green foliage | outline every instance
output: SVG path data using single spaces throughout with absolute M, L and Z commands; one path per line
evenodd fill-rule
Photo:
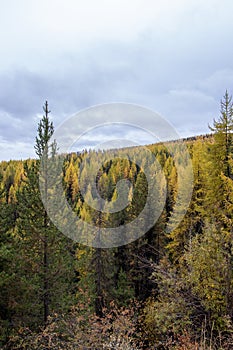
M 35 146 L 37 160 L 0 162 L 0 347 L 6 349 L 143 349 L 215 349 L 231 349 L 233 328 L 233 155 L 233 115 L 232 100 L 227 91 L 221 102 L 220 117 L 213 122 L 212 135 L 186 140 L 186 144 L 192 159 L 194 188 L 189 207 L 184 206 L 191 178 L 186 178 L 185 167 L 188 163 L 187 155 L 182 152 L 180 141 L 162 144 L 150 145 L 148 154 L 140 151 L 140 147 L 98 152 L 93 151 L 67 155 L 63 164 L 61 177 L 63 182 L 64 194 L 77 216 L 95 227 L 95 240 L 100 240 L 100 228 L 122 227 L 122 241 L 127 237 L 135 238 L 136 232 L 123 229 L 144 211 L 140 218 L 141 227 L 149 227 L 148 232 L 139 239 L 123 246 L 109 249 L 91 248 L 75 244 L 61 234 L 49 219 L 41 199 L 42 192 L 45 202 L 52 193 L 48 192 L 47 172 L 56 153 L 56 143 L 50 144 L 54 129 L 50 119 L 47 101 L 44 107 L 45 114 L 39 123 Z M 108 159 L 97 171 L 95 180 L 98 193 L 105 202 L 98 211 L 86 203 L 88 199 L 98 206 L 98 199 L 90 184 L 89 176 L 97 166 L 100 154 Z M 149 166 L 153 183 L 151 199 L 145 210 L 149 187 L 144 171 Z M 153 223 L 153 213 L 158 210 L 166 190 L 166 198 L 164 207 L 157 222 Z M 124 208 L 113 213 L 103 211 L 117 203 Z M 119 196 L 119 183 L 128 180 L 123 197 Z M 152 157 L 152 152 L 161 167 L 160 172 Z M 82 231 L 82 235 L 89 238 L 89 232 Z M 171 229 L 171 233 L 167 234 L 167 229 Z
M 202 302 L 202 304 L 207 312 L 210 321 L 214 322 L 216 329 L 225 329 L 226 325 L 224 323 L 226 318 L 232 316 L 228 314 L 228 294 L 233 295 L 233 276 L 231 276 L 229 282 L 228 270 L 229 266 L 228 261 L 230 259 L 233 252 L 228 252 L 229 237 L 222 231 L 218 232 L 213 224 L 209 227 L 207 227 L 201 236 L 196 236 L 192 241 L 192 248 L 184 256 L 184 260 L 188 267 L 189 274 L 185 276 L 193 292 Z
M 153 298 L 149 298 L 145 306 L 143 316 L 144 330 L 147 336 L 147 338 L 151 346 L 153 345 L 158 346 L 162 344 L 166 344 L 170 337 L 175 337 L 191 327 L 191 317 L 193 306 L 189 301 L 189 295 L 186 283 L 179 275 L 176 268 L 172 267 L 167 259 L 160 260 L 160 265 L 154 267 L 154 272 L 152 276 L 157 282 L 159 286 L 159 297 L 154 300 Z

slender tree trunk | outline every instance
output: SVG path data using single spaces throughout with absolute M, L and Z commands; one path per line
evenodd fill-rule
M 100 317 L 103 317 L 103 296 L 101 276 L 102 274 L 102 249 L 98 247 L 96 252 L 97 256 L 96 259 L 97 257 L 96 274 L 96 294 L 95 307 L 96 315 Z
M 102 252 L 102 248 L 98 248 L 96 248 L 96 290 L 95 309 L 96 315 L 102 318 L 103 316 L 103 309 L 104 303 L 102 282 L 103 276 L 102 277 L 103 271 Z M 99 211 L 97 222 L 98 230 L 96 239 L 97 243 L 97 246 L 99 247 L 101 242 L 101 222 L 102 220 L 101 215 L 101 211 Z
M 48 274 L 49 270 L 48 251 L 48 234 L 47 230 L 48 226 L 48 219 L 46 210 L 45 209 L 44 216 L 44 235 L 43 240 L 44 238 L 43 247 L 43 253 L 44 275 L 44 284 L 43 288 L 44 288 L 43 294 L 44 314 L 44 327 L 46 327 L 48 319 L 49 313 L 49 278 Z M 48 145 L 46 144 L 44 149 L 44 153 L 42 161 L 43 162 L 44 182 L 44 194 L 46 203 L 47 203 L 48 191 L 48 155 Z M 45 112 L 45 117 L 48 118 L 49 113 L 48 106 L 48 102 L 46 101 L 44 110 Z
M 43 296 L 44 296 L 43 300 L 44 308 L 44 326 L 46 327 L 48 319 L 49 313 L 49 292 L 48 273 L 48 250 L 47 235 L 45 235 L 44 238 L 44 292 Z

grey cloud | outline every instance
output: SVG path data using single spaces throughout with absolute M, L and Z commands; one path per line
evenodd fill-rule
M 48 57 L 44 54 L 34 62 L 34 68 L 27 59 L 28 70 L 21 65 L 9 67 L 7 71 L 0 73 L 0 129 L 2 138 L 9 143 L 15 142 L 28 143 L 28 148 L 22 146 L 25 152 L 25 158 L 31 151 L 33 144 L 39 115 L 43 113 L 42 106 L 46 98 L 52 111 L 51 116 L 56 127 L 67 117 L 84 108 L 107 102 L 129 102 L 145 106 L 157 111 L 170 121 L 183 136 L 204 132 L 208 130 L 207 126 L 218 113 L 219 107 L 219 101 L 226 88 L 233 93 L 233 49 L 229 43 L 232 30 L 233 22 L 229 20 L 231 3 L 227 1 L 227 6 L 217 13 L 218 6 L 212 8 L 209 1 L 202 6 L 191 6 L 192 13 L 186 11 L 171 29 L 152 23 L 148 24 L 147 30 L 136 36 L 131 41 L 117 40 L 100 40 L 83 47 L 71 47 L 61 44 L 61 49 L 49 50 Z M 94 146 L 93 144 L 109 137 L 117 137 L 121 134 L 125 137 L 132 137 L 132 133 L 123 127 L 118 130 L 99 131 L 94 134 L 83 137 L 82 145 Z M 86 130 L 85 120 L 80 120 L 78 127 L 81 132 Z M 135 124 L 141 116 L 135 116 Z M 150 129 L 152 125 L 145 125 L 145 129 Z M 148 138 L 142 136 L 142 142 Z M 218 26 L 216 20 L 219 16 Z M 1 147 L 6 147 L 5 142 Z

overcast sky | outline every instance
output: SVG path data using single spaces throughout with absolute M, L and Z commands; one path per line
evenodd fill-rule
M 233 93 L 233 2 L 229 0 L 216 1 L 212 0 L 201 1 L 197 0 L 84 0 L 0 0 L 0 159 L 16 159 L 34 157 L 34 142 L 38 121 L 42 114 L 42 105 L 48 100 L 55 129 L 65 119 L 80 110 L 98 104 L 113 102 L 127 102 L 147 107 L 161 114 L 173 125 L 181 136 L 189 136 L 208 132 L 208 123 L 219 116 L 219 102 L 226 89 Z M 98 141 L 98 129 L 95 136 L 91 135 L 87 147 L 92 146 L 92 140 Z M 126 137 L 133 132 L 127 129 L 121 135 Z M 100 133 L 102 142 L 104 140 L 103 129 Z M 112 131 L 108 128 L 106 139 Z M 114 138 L 114 128 L 110 137 Z

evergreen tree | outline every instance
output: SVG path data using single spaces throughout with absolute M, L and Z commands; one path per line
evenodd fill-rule
M 16 237 L 14 237 L 15 218 L 15 203 L 7 203 L 7 194 L 4 188 L 0 192 L 0 347 L 6 341 L 11 332 L 15 319 L 15 315 L 19 310 L 20 295 L 22 291 L 20 287 L 19 278 L 17 273 L 19 268 L 18 263 L 18 258 L 16 253 L 17 241 Z M 0 177 L 2 181 L 1 175 Z
M 213 148 L 214 149 L 215 165 L 217 162 L 219 166 L 218 169 L 220 168 L 222 173 L 229 178 L 233 178 L 232 169 L 232 162 L 233 140 L 233 109 L 232 96 L 229 96 L 228 91 L 226 91 L 224 96 L 221 102 L 220 116 L 218 120 L 214 120 L 213 127 L 209 126 L 211 131 L 214 133 L 214 138 L 215 142 Z
M 50 150 L 54 151 L 54 144 L 50 145 L 49 142 L 53 133 L 53 125 L 49 118 L 48 104 L 46 101 L 44 109 L 45 114 L 39 124 L 35 147 L 39 160 L 32 162 L 31 166 L 25 165 L 25 183 L 22 189 L 18 194 L 18 207 L 19 213 L 18 224 L 18 235 L 20 239 L 19 249 L 19 253 L 22 257 L 21 264 L 21 278 L 25 285 L 25 292 L 23 300 L 24 304 L 24 313 L 22 320 L 25 325 L 34 326 L 38 326 L 42 324 L 46 326 L 49 315 L 55 312 L 62 312 L 68 310 L 72 293 L 72 284 L 74 272 L 73 244 L 56 229 L 49 218 L 41 200 L 41 190 L 46 201 L 48 194 L 48 188 L 47 177 L 48 171 Z M 39 189 L 39 175 L 41 175 L 41 182 L 42 184 Z
M 214 142 L 210 145 L 209 152 L 209 160 L 208 167 L 210 171 L 208 178 L 208 194 L 207 198 L 208 212 L 209 216 L 217 227 L 218 232 L 222 235 L 225 242 L 225 251 L 227 258 L 227 269 L 228 273 L 226 274 L 227 284 L 227 304 L 228 314 L 233 318 L 233 292 L 232 285 L 233 263 L 233 248 L 232 244 L 233 236 L 233 156 L 233 108 L 232 97 L 226 92 L 221 103 L 220 116 L 218 120 L 214 120 L 214 125 L 210 128 L 214 133 Z

